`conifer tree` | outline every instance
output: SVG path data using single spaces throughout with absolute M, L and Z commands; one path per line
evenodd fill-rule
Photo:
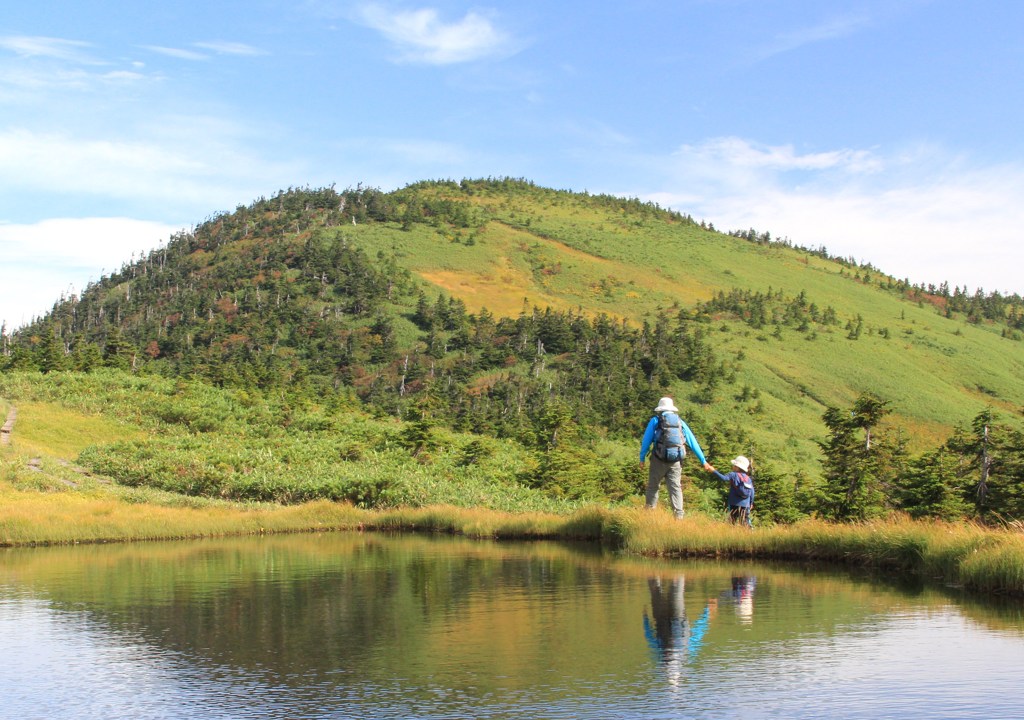
M 750 468 L 755 487 L 755 494 L 752 515 L 757 518 L 757 522 L 770 522 L 793 523 L 803 515 L 796 505 L 795 486 L 792 478 L 782 475 L 769 463 L 758 463 Z
M 980 517 L 1024 518 L 1024 436 L 1018 431 L 1012 429 L 997 421 L 991 408 L 987 408 L 973 419 L 970 433 L 960 430 L 947 441 L 946 447 L 959 457 L 958 465 L 962 478 L 961 487 L 966 499 L 973 504 Z
M 103 362 L 105 366 L 125 370 L 134 370 L 137 354 L 135 347 L 123 336 L 120 327 L 115 326 L 109 331 L 103 353 Z
M 41 341 L 37 350 L 38 357 L 37 364 L 41 372 L 46 373 L 63 370 L 68 368 L 69 363 L 64 351 L 64 346 L 56 336 L 55 329 L 50 327 Z
M 913 517 L 932 517 L 948 520 L 960 519 L 972 513 L 973 509 L 967 499 L 963 479 L 959 471 L 960 463 L 956 455 L 945 447 L 922 455 L 916 462 L 911 463 L 899 486 L 900 506 Z
M 876 426 L 888 412 L 888 403 L 869 393 L 864 393 L 855 402 L 852 409 L 847 411 L 831 407 L 824 413 L 823 419 L 829 431 L 828 440 L 819 443 L 825 455 L 824 484 L 822 491 L 822 512 L 827 518 L 839 520 L 867 519 L 881 515 L 886 510 L 885 478 L 893 469 L 885 467 L 884 439 L 873 436 Z

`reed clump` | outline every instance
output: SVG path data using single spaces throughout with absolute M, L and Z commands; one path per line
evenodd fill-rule
M 781 525 L 752 531 L 705 517 L 689 518 L 682 522 L 673 521 L 667 514 L 630 510 L 617 513 L 611 523 L 610 534 L 624 551 L 650 555 L 734 557 L 832 562 L 910 574 L 926 579 L 986 592 L 1024 596 L 1024 534 L 1013 528 L 990 528 L 971 523 L 917 521 L 902 517 L 881 521 L 841 525 L 812 520 L 786 526 Z
M 479 538 L 541 539 L 572 536 L 571 528 L 581 521 L 572 516 L 568 519 L 564 516 L 538 512 L 512 513 L 479 508 L 465 508 L 453 506 L 433 506 L 418 508 L 396 508 L 368 513 L 362 529 L 388 531 L 412 531 L 455 534 Z M 588 539 L 600 539 L 599 529 Z
M 958 565 L 958 578 L 961 585 L 985 592 L 1005 594 L 1024 595 L 1024 538 L 1018 534 L 1008 535 L 1000 541 L 988 543 L 976 548 L 964 557 Z

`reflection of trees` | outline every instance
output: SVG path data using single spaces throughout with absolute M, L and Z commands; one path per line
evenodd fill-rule
M 549 544 L 519 544 L 502 547 L 480 542 L 342 534 L 316 537 L 271 538 L 202 543 L 45 550 L 33 556 L 19 551 L 23 571 L 9 573 L 68 611 L 82 611 L 112 629 L 139 637 L 147 644 L 179 652 L 199 663 L 243 668 L 286 684 L 297 668 L 314 677 L 344 677 L 347 682 L 430 674 L 429 658 L 444 657 L 457 663 L 461 655 L 483 675 L 499 675 L 501 663 L 517 662 L 516 655 L 539 644 L 577 649 L 565 655 L 554 651 L 552 661 L 572 677 L 577 654 L 599 652 L 603 637 L 581 631 L 600 598 L 570 601 L 582 586 L 613 588 L 624 585 L 624 579 L 592 556 Z M 549 672 L 548 666 L 538 665 L 532 672 Z M 35 564 L 45 553 L 51 562 Z
M 301 682 L 404 683 L 425 687 L 461 673 L 472 674 L 475 685 L 569 683 L 600 663 L 602 671 L 621 674 L 623 683 L 650 661 L 636 622 L 651 601 L 651 622 L 657 626 L 664 611 L 668 630 L 654 632 L 667 645 L 674 640 L 673 619 L 690 619 L 688 647 L 709 599 L 731 592 L 733 577 L 757 577 L 758 622 L 745 629 L 764 640 L 793 636 L 793 632 L 827 632 L 903 606 L 948 605 L 948 598 L 937 593 L 906 594 L 851 580 L 847 574 L 802 573 L 765 567 L 669 562 L 604 555 L 551 543 L 493 543 L 444 538 L 342 533 L 196 542 L 15 550 L 0 555 L 0 590 L 7 585 L 49 600 L 62 611 L 87 613 L 94 620 L 156 648 L 170 650 L 208 667 L 232 667 L 284 685 Z M 700 656 L 716 654 L 718 645 L 740 637 L 741 627 L 716 620 Z M 656 608 L 648 579 L 655 574 L 667 579 L 661 590 L 667 610 Z M 686 574 L 686 595 L 672 591 L 672 579 Z M 984 619 L 986 611 L 979 605 L 970 614 Z

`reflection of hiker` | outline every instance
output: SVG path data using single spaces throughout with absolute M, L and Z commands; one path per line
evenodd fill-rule
M 664 477 L 669 493 L 671 506 L 676 519 L 682 518 L 684 514 L 681 484 L 682 462 L 688 446 L 708 470 L 713 469 L 707 462 L 700 446 L 687 424 L 680 418 L 678 410 L 670 397 L 663 397 L 655 409 L 655 414 L 647 425 L 640 447 L 640 465 L 644 464 L 649 450 L 651 451 L 648 481 L 646 491 L 646 508 L 656 508 L 661 481 Z
M 711 603 L 706 606 L 700 618 L 691 625 L 687 621 L 684 602 L 685 592 L 685 578 L 681 575 L 672 579 L 666 586 L 658 576 L 648 578 L 651 601 L 651 612 L 650 617 L 645 609 L 643 622 L 645 635 L 648 644 L 668 672 L 670 681 L 675 682 L 682 676 L 683 663 L 697 654 L 701 648 L 711 615 Z
M 660 577 L 649 577 L 648 582 L 651 599 L 651 614 L 653 618 L 653 625 L 645 610 L 644 617 L 644 630 L 650 647 L 663 655 L 682 648 L 686 644 L 689 631 L 686 619 L 684 602 L 685 588 L 685 577 L 679 576 L 671 580 L 665 588 Z
M 730 520 L 733 524 L 740 523 L 751 528 L 750 512 L 754 496 L 754 486 L 749 474 L 750 463 L 748 459 L 741 455 L 732 460 L 732 471 L 724 475 L 711 466 L 707 466 L 710 471 L 721 480 L 729 483 L 729 492 L 727 501 Z

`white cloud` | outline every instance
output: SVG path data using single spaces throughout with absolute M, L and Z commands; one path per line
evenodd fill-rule
M 441 21 L 436 10 L 428 8 L 412 11 L 389 11 L 378 5 L 369 5 L 362 8 L 359 18 L 362 23 L 378 31 L 399 48 L 402 61 L 441 65 L 465 62 L 508 53 L 512 50 L 511 38 L 495 26 L 489 19 L 474 11 L 470 11 L 459 21 L 448 23 Z
M 829 40 L 850 35 L 870 25 L 870 19 L 867 15 L 851 14 L 828 19 L 818 24 L 800 28 L 787 32 L 779 34 L 776 38 L 777 47 L 788 49 L 799 47 L 807 44 Z
M 185 60 L 196 61 L 204 61 L 209 59 L 208 55 L 202 53 L 187 49 L 147 45 L 142 48 L 158 54 Z
M 778 146 L 759 146 L 741 138 L 727 137 L 712 140 L 697 146 L 685 146 L 678 152 L 680 156 L 692 156 L 702 162 L 713 162 L 743 168 L 761 168 L 775 171 L 840 169 L 852 172 L 866 172 L 880 169 L 880 161 L 867 151 L 846 149 L 834 151 L 800 154 L 790 145 Z
M 256 56 L 268 54 L 265 51 L 245 43 L 223 41 L 192 42 L 193 47 L 220 55 L 249 56 Z M 147 50 L 159 54 L 180 59 L 194 61 L 205 61 L 210 59 L 210 55 L 204 52 L 184 48 L 148 45 L 142 47 Z
M 17 128 L 0 132 L 0 190 L 10 194 L 41 190 L 49 194 L 80 194 L 88 196 L 165 202 L 179 206 L 202 207 L 204 213 L 266 191 L 266 184 L 304 177 L 297 166 L 269 162 L 241 144 L 248 130 L 231 123 L 206 117 L 164 117 L 161 125 L 144 128 L 145 136 L 139 139 L 112 139 L 104 137 L 79 137 L 66 133 L 43 133 Z
M 258 132 L 254 129 L 262 118 L 236 122 L 216 116 L 224 111 L 222 100 L 205 98 L 198 92 L 181 93 L 179 81 L 143 71 L 144 65 L 123 58 L 114 63 L 87 65 L 80 57 L 91 45 L 52 38 L 0 36 L 0 103 L 18 106 L 18 112 L 0 124 L 0 220 L 29 221 L 40 217 L 29 204 L 54 208 L 67 196 L 75 196 L 75 208 L 62 214 L 77 214 L 85 201 L 95 199 L 104 204 L 85 212 L 137 215 L 138 208 L 113 207 L 113 201 L 140 201 L 170 205 L 177 210 L 188 207 L 204 214 L 277 187 L 307 180 L 305 168 L 293 161 L 275 162 L 266 160 L 267 137 L 278 129 L 265 126 Z M 212 53 L 250 54 L 260 52 L 248 45 L 219 41 L 202 44 Z M 176 47 L 149 46 L 149 50 L 189 60 L 207 59 L 212 56 Z M 200 108 L 189 115 L 179 108 Z M 16 53 L 16 57 L 5 56 L 3 49 Z
M 869 27 L 873 21 L 870 16 L 862 14 L 848 14 L 827 19 L 817 24 L 798 28 L 777 34 L 762 46 L 753 48 L 754 61 L 762 61 L 774 56 L 795 50 L 805 46 L 848 36 Z
M 258 48 L 243 43 L 226 41 L 194 42 L 195 46 L 221 54 L 226 55 L 251 56 L 266 55 L 266 52 Z
M 12 330 L 47 312 L 59 297 L 81 292 L 90 281 L 98 281 L 101 275 L 119 268 L 125 262 L 159 246 L 181 228 L 161 223 L 121 218 L 65 218 L 47 220 L 33 224 L 0 224 L 0 254 L 5 258 L 0 267 L 0 318 Z
M 145 75 L 135 71 L 119 70 L 102 74 L 99 79 L 112 83 L 121 83 L 119 84 L 136 83 L 146 79 Z
M 667 191 L 648 195 L 648 199 L 710 221 L 722 230 L 742 230 L 752 227 L 809 247 L 826 246 L 831 253 L 871 263 L 887 273 L 916 282 L 955 285 L 1021 293 L 1024 289 L 1019 267 L 1024 267 L 1024 246 L 1017 237 L 1024 224 L 1024 168 L 1013 166 L 967 168 L 963 159 L 923 148 L 888 155 L 847 149 L 801 155 L 788 148 L 760 148 L 732 137 L 682 148 L 672 159 Z
M 25 106 L 40 105 L 49 102 L 50 113 L 45 113 L 51 119 L 66 106 L 81 98 L 80 94 L 103 93 L 139 84 L 152 78 L 136 70 L 111 70 L 99 73 L 85 71 L 79 68 L 53 69 L 44 69 L 28 67 L 12 67 L 0 62 L 0 100 Z
M 71 192 L 93 194 L 111 194 L 122 198 L 150 193 L 153 185 L 164 185 L 175 178 L 195 177 L 211 171 L 199 159 L 153 143 L 139 141 L 79 138 L 59 133 L 42 134 L 23 129 L 13 129 L 0 134 L 0 185 L 15 189 L 29 186 L 59 192 Z
M 80 120 L 81 97 L 71 97 L 79 93 L 105 92 L 130 85 L 135 86 L 149 78 L 141 72 L 143 66 L 121 60 L 113 62 L 97 58 L 90 51 L 94 46 L 88 43 L 54 38 L 38 37 L 0 37 L 0 102 L 15 103 L 25 107 L 50 103 L 43 111 L 42 116 L 52 123 L 68 117 L 67 106 L 74 105 L 73 120 Z
M 104 64 L 87 53 L 87 49 L 93 46 L 89 43 L 50 37 L 34 36 L 5 36 L 0 38 L 0 48 L 7 50 L 23 58 L 49 58 L 84 64 Z

